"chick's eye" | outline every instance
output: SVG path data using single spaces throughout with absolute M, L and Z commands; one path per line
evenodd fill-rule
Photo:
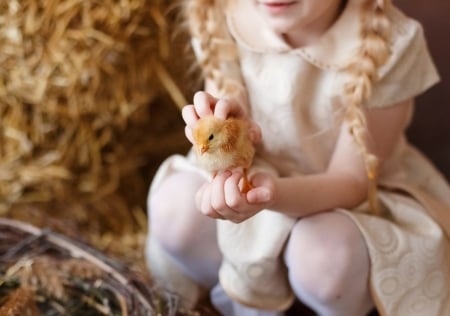
M 212 141 L 210 140 L 213 140 L 214 136 L 215 135 L 211 134 L 208 139 L 208 140 Z

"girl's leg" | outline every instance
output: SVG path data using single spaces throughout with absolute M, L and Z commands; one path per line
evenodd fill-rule
M 164 278 L 163 282 L 167 282 L 167 286 L 185 296 L 190 296 L 190 299 L 195 299 L 195 282 L 210 289 L 217 281 L 217 274 L 221 260 L 221 256 L 217 245 L 215 221 L 203 215 L 197 211 L 194 202 L 195 195 L 198 189 L 203 184 L 204 179 L 194 173 L 180 172 L 169 176 L 149 197 L 148 202 L 149 224 L 149 236 L 147 242 L 147 259 L 150 270 L 154 272 L 155 277 Z M 187 284 L 189 279 L 193 281 L 191 285 Z
M 284 314 L 282 312 L 274 311 L 259 310 L 242 305 L 237 302 L 232 300 L 225 292 L 220 284 L 217 284 L 212 290 L 210 294 L 211 302 L 220 313 L 225 316 L 280 316 Z
M 369 288 L 369 272 L 370 264 L 368 252 L 363 238 L 359 230 L 349 217 L 344 214 L 336 212 L 327 212 L 300 219 L 294 227 L 285 252 L 285 260 L 289 270 L 289 280 L 298 298 L 321 316 L 362 316 L 367 314 L 373 306 Z

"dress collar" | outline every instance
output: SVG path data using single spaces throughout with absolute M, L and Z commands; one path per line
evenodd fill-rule
M 248 1 L 236 1 L 236 4 L 229 9 L 227 15 L 227 19 L 230 31 L 232 35 L 239 44 L 254 52 L 267 53 L 288 53 L 299 54 L 306 60 L 312 64 L 322 69 L 340 69 L 346 66 L 353 56 L 355 51 L 360 46 L 360 12 L 361 0 L 348 0 L 346 6 L 341 14 L 332 26 L 314 43 L 300 48 L 292 48 L 284 39 L 267 27 L 263 20 L 250 6 Z

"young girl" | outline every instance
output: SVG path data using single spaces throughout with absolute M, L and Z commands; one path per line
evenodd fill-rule
M 404 135 L 413 111 L 413 99 L 438 81 L 438 76 L 428 53 L 421 25 L 404 15 L 387 0 L 186 0 L 186 10 L 194 48 L 205 78 L 205 91 L 195 94 L 193 104 L 185 106 L 182 113 L 186 124 L 186 135 L 192 143 L 192 130 L 199 118 L 212 114 L 220 118 L 235 116 L 249 120 L 261 128 L 262 134 L 251 174 L 252 190 L 245 194 L 239 191 L 240 171 L 225 171 L 211 177 L 197 166 L 193 154 L 171 157 L 163 163 L 154 179 L 149 195 L 149 232 L 147 251 L 149 266 L 154 276 L 192 302 L 212 287 L 212 302 L 225 315 L 270 315 L 286 310 L 296 298 L 321 315 L 362 316 L 376 307 L 380 315 L 450 315 L 450 251 L 448 237 L 450 230 L 450 190 L 446 181 L 422 155 L 407 142 Z

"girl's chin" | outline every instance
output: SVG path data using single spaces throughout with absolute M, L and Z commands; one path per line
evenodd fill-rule
M 295 30 L 293 25 L 290 23 L 286 23 L 286 21 L 279 21 L 271 19 L 267 19 L 267 24 L 273 32 L 277 33 L 278 34 L 283 34 L 290 33 Z

